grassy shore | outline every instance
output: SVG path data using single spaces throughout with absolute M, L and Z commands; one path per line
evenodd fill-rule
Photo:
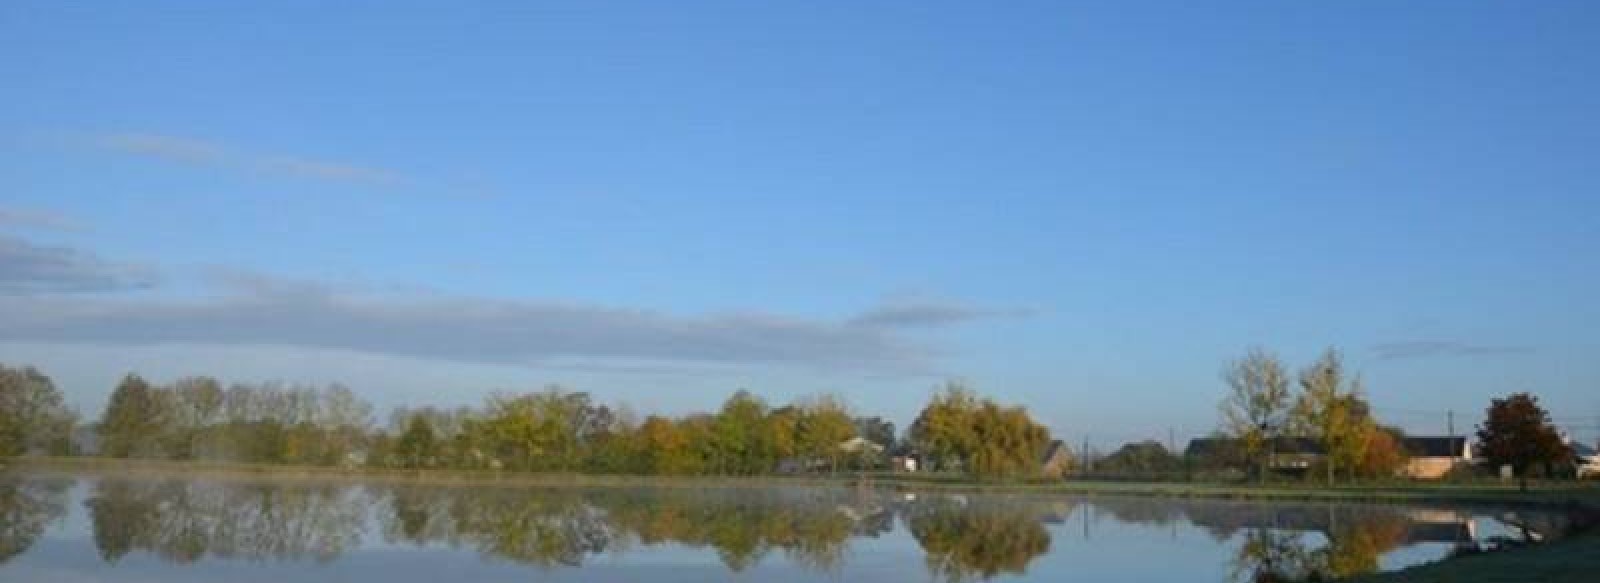
M 1590 485 L 1547 492 L 1536 492 L 1505 497 L 1504 501 L 1517 502 L 1532 500 L 1539 503 L 1562 504 L 1588 516 L 1588 528 L 1576 535 L 1545 544 L 1507 551 L 1459 557 L 1393 572 L 1376 574 L 1352 579 L 1352 583 L 1590 583 L 1600 581 L 1600 524 L 1594 522 L 1600 515 L 1600 488 Z
M 845 487 L 901 490 L 1097 496 L 1137 496 L 1224 499 L 1407 503 L 1411 502 L 1440 502 L 1558 506 L 1600 515 L 1600 485 L 1568 482 L 1545 484 L 1523 493 L 1513 485 L 1494 483 L 1458 484 L 1391 483 L 1338 486 L 1287 484 L 1254 485 L 1210 483 L 1167 483 L 1102 481 L 1002 482 L 977 481 L 947 476 L 907 474 L 841 474 L 830 476 L 706 476 L 630 476 L 447 470 L 407 470 L 87 458 L 25 458 L 6 461 L 6 471 L 27 473 L 58 472 L 144 476 L 198 475 L 222 479 L 374 480 L 419 482 L 446 485 L 488 484 L 509 486 L 622 487 Z M 1518 550 L 1464 557 L 1353 580 L 1359 583 L 1574 583 L 1600 581 L 1600 533 L 1591 532 L 1552 543 Z
M 1600 580 L 1600 536 L 1592 533 L 1543 545 L 1511 551 L 1462 557 L 1419 566 L 1399 571 L 1374 575 L 1353 579 L 1351 583 L 1590 583 Z

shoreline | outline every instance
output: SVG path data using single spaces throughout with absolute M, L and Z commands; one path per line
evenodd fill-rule
M 0 463 L 0 473 L 51 473 L 155 477 L 181 475 L 226 479 L 258 479 L 328 481 L 381 481 L 460 486 L 543 487 L 765 488 L 782 487 L 864 488 L 902 492 L 961 492 L 1024 495 L 1060 495 L 1235 500 L 1372 503 L 1447 503 L 1557 507 L 1600 521 L 1600 483 L 1563 483 L 1521 492 L 1513 485 L 1487 484 L 1379 484 L 1330 487 L 1286 484 L 1251 485 L 1243 484 L 1076 481 L 1042 483 L 1022 482 L 1005 483 L 962 480 L 949 477 L 882 474 L 819 476 L 655 476 L 444 470 L 404 470 L 98 458 L 39 458 L 13 458 Z M 1347 579 L 1357 583 L 1506 583 L 1536 581 L 1559 583 L 1591 581 L 1600 575 L 1600 533 L 1592 529 L 1548 543 L 1528 547 L 1452 558 L 1399 570 Z
M 482 485 L 572 487 L 835 487 L 886 489 L 910 492 L 938 491 L 984 493 L 1095 495 L 1242 500 L 1376 502 L 1444 502 L 1580 508 L 1600 512 L 1600 482 L 1565 482 L 1544 485 L 1523 493 L 1513 484 L 1375 483 L 1328 486 L 1285 483 L 1255 484 L 1089 480 L 995 482 L 922 474 L 847 474 L 803 476 L 763 475 L 651 475 L 517 472 L 488 470 L 348 468 L 247 463 L 82 457 L 25 457 L 0 461 L 0 472 L 38 470 L 127 475 L 180 474 L 213 477 L 270 477 L 274 479 L 399 481 L 447 485 Z

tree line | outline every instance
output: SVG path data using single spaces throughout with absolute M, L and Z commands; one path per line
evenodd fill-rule
M 1315 440 L 1323 450 L 1321 465 L 1327 481 L 1332 482 L 1341 474 L 1349 478 L 1391 476 L 1405 460 L 1400 445 L 1400 430 L 1382 425 L 1373 415 L 1361 377 L 1347 373 L 1341 354 L 1331 347 L 1313 362 L 1293 375 L 1276 355 L 1258 348 L 1226 366 L 1222 376 L 1229 390 L 1221 405 L 1221 431 L 1238 441 L 1256 476 L 1263 479 L 1270 470 L 1271 447 L 1282 437 L 1305 437 Z M 1297 385 L 1300 391 L 1294 392 L 1290 385 Z
M 9 457 L 31 452 L 44 452 L 58 454 L 70 453 L 72 428 L 77 422 L 77 415 L 65 406 L 61 393 L 56 388 L 50 378 L 32 367 L 11 368 L 0 364 L 0 457 Z
M 733 393 L 714 411 L 675 416 L 637 415 L 628 406 L 599 403 L 588 394 L 553 386 L 535 392 L 490 394 L 480 406 L 395 408 L 384 425 L 375 422 L 372 406 L 343 385 L 312 386 L 272 383 L 224 385 L 212 377 L 187 377 L 156 385 L 133 373 L 123 377 L 112 391 L 99 418 L 72 435 L 80 424 L 49 377 L 33 368 L 0 368 L 0 455 L 82 453 L 109 457 L 309 465 L 674 475 L 750 475 L 880 468 L 890 454 L 917 454 L 939 469 L 979 476 L 1032 477 L 1051 435 L 1020 406 L 1003 405 L 953 381 L 940 389 L 904 436 L 883 417 L 855 415 L 839 398 L 822 393 L 777 406 L 744 389 Z
M 1222 377 L 1229 390 L 1220 407 L 1220 433 L 1238 443 L 1238 452 L 1257 480 L 1268 476 L 1279 438 L 1303 438 L 1315 441 L 1322 453 L 1315 464 L 1330 484 L 1341 476 L 1347 479 L 1392 477 L 1405 465 L 1409 453 L 1402 448 L 1403 432 L 1397 427 L 1382 424 L 1374 415 L 1361 376 L 1348 372 L 1338 349 L 1328 348 L 1313 362 L 1293 374 L 1274 353 L 1258 348 L 1224 366 Z M 1494 398 L 1486 409 L 1484 422 L 1477 427 L 1477 454 L 1490 469 L 1508 465 L 1522 480 L 1524 488 L 1530 468 L 1543 467 L 1546 475 L 1555 475 L 1554 465 L 1570 461 L 1571 451 L 1536 397 L 1528 393 L 1514 393 L 1504 398 Z
M 492 394 L 480 406 L 395 408 L 384 425 L 375 423 L 372 406 L 343 385 L 312 386 L 269 383 L 223 385 L 212 377 L 187 377 L 159 386 L 131 373 L 118 382 L 98 419 L 84 425 L 48 376 L 33 368 L 0 366 L 0 456 L 85 453 L 110 457 L 280 464 L 669 475 L 750 475 L 882 468 L 891 454 L 914 455 L 924 468 L 981 477 L 1044 478 L 1041 460 L 1052 445 L 1051 433 L 1022 407 L 1000 403 L 954 381 L 939 388 L 903 435 L 883 417 L 857 415 L 832 395 L 815 395 L 777 406 L 746 390 L 737 391 L 713 411 L 676 416 L 635 414 L 628 406 L 598 403 L 588 394 L 553 386 L 536 392 Z M 1296 373 L 1269 351 L 1255 349 L 1224 367 L 1222 378 L 1229 389 L 1220 407 L 1219 434 L 1237 446 L 1220 459 L 1199 461 L 1246 467 L 1248 476 L 1266 479 L 1281 438 L 1308 439 L 1319 446 L 1314 472 L 1328 481 L 1392 477 L 1406 462 L 1402 432 L 1375 417 L 1360 376 L 1349 372 L 1339 351 L 1330 348 Z M 1492 401 L 1477 432 L 1478 454 L 1494 468 L 1507 465 L 1522 478 L 1539 469 L 1549 476 L 1571 454 L 1536 397 L 1521 392 Z M 1151 441 L 1127 444 L 1112 454 L 1074 467 L 1093 476 L 1187 478 L 1195 460 Z
M 552 387 L 535 393 L 491 395 L 481 408 L 399 410 L 391 417 L 395 432 L 375 431 L 370 451 L 380 464 L 409 468 L 506 469 L 524 471 L 699 475 L 750 475 L 772 473 L 784 460 L 801 460 L 834 470 L 851 461 L 840 445 L 856 435 L 856 421 L 838 399 L 827 396 L 812 397 L 777 408 L 746 390 L 733 393 L 716 412 L 691 414 L 678 419 L 654 414 L 640 420 L 626 408 L 596 404 L 588 394 Z

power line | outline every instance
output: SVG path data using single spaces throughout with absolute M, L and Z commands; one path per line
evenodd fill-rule
M 1381 406 L 1370 406 L 1369 408 L 1376 411 L 1395 412 L 1401 413 L 1422 414 L 1442 414 L 1448 412 L 1448 410 L 1416 409 L 1408 408 Z

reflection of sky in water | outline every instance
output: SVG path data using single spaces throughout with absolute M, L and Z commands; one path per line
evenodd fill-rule
M 1453 517 L 1473 517 L 1476 538 L 1515 534 L 1492 519 L 1500 510 L 1309 504 L 1261 504 L 1224 501 L 1026 496 L 921 497 L 913 502 L 901 496 L 840 490 L 599 490 L 435 487 L 240 481 L 136 482 L 121 490 L 101 490 L 93 479 L 81 479 L 65 489 L 63 511 L 28 548 L 0 566 L 0 580 L 64 583 L 233 581 L 244 582 L 453 582 L 519 580 L 593 582 L 612 581 L 865 581 L 884 582 L 945 580 L 929 569 L 932 562 L 957 565 L 940 573 L 979 579 L 992 572 L 992 580 L 1226 581 L 1237 571 L 1241 550 L 1254 532 L 1283 533 L 1309 553 L 1329 546 L 1326 529 L 1377 533 L 1377 549 L 1353 560 L 1387 570 L 1444 557 L 1455 544 L 1438 538 L 1451 532 Z M 86 503 L 96 498 L 118 502 L 104 508 L 143 509 L 167 526 L 193 519 L 217 530 L 229 527 L 217 515 L 288 513 L 273 540 L 232 531 L 235 558 L 219 558 L 217 548 L 204 547 L 192 563 L 171 561 L 173 533 L 129 542 L 126 554 L 112 562 L 102 561 L 100 524 L 109 530 L 123 521 L 95 519 Z M 599 531 L 603 541 L 574 552 L 580 568 L 513 554 L 542 551 L 542 543 Z M 718 549 L 739 537 L 764 537 L 771 547 L 732 571 Z M 417 523 L 433 527 L 409 541 L 397 513 L 412 508 L 429 510 Z M 320 560 L 301 543 L 315 539 L 348 543 Z M 861 529 L 855 519 L 887 512 L 887 529 Z M 543 538 L 523 536 L 542 525 L 562 534 Z M 827 554 L 837 550 L 836 561 L 809 562 L 807 552 Z M 652 544 L 641 542 L 641 530 L 663 525 Z M 317 539 L 310 528 L 334 529 L 334 536 Z M 996 549 L 1016 556 L 986 557 Z M 702 529 L 732 515 L 729 524 Z M 220 545 L 214 538 L 193 543 Z

